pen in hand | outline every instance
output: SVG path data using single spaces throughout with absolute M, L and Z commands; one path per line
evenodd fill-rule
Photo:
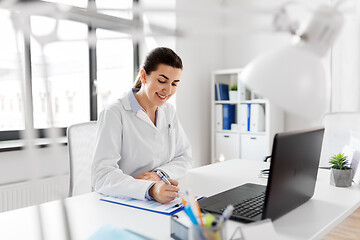
M 162 172 L 158 170 L 157 172 L 156 170 L 156 172 L 159 177 L 165 184 L 170 185 L 171 185 L 170 181 L 168 179 Z

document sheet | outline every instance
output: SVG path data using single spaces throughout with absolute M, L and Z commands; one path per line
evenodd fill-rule
M 132 198 L 126 197 L 107 197 L 100 199 L 100 200 L 113 203 L 122 205 L 136 208 L 163 214 L 170 215 L 174 214 L 179 211 L 183 209 L 182 208 L 181 198 L 177 198 L 167 204 L 163 204 L 158 202 L 154 200 L 140 200 Z

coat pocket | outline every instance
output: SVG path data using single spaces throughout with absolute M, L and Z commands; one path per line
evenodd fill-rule
M 175 136 L 176 136 L 175 132 L 175 128 L 171 125 L 169 123 L 168 132 L 168 146 L 169 160 L 167 161 L 171 161 L 175 156 L 175 152 L 176 148 L 175 143 L 176 145 L 176 140 Z

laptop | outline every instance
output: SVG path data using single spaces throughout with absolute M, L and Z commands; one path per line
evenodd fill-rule
M 291 132 L 279 133 L 275 135 L 273 144 L 269 176 L 267 186 L 250 183 L 245 184 L 198 201 L 201 211 L 221 214 L 230 203 L 234 206 L 234 211 L 230 219 L 245 222 L 253 222 L 269 218 L 273 221 L 306 202 L 313 196 L 315 187 L 324 132 L 324 128 L 318 129 L 310 129 Z

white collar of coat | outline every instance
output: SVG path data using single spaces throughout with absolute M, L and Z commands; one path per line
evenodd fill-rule
M 132 111 L 136 114 L 136 116 L 155 128 L 159 128 L 164 121 L 164 114 L 163 110 L 161 106 L 157 108 L 157 112 L 156 127 L 149 118 L 147 114 L 139 104 L 137 101 L 134 95 L 138 90 L 136 89 L 132 89 L 120 99 L 123 105 L 125 110 Z M 131 104 L 131 99 L 134 98 L 136 102 L 136 105 L 135 103 Z M 133 110 L 133 106 L 136 106 L 137 103 L 140 107 L 141 108 L 136 107 Z
M 123 95 L 120 99 L 120 100 L 123 105 L 126 111 L 127 110 L 132 110 L 131 105 L 129 99 L 129 94 L 132 94 L 132 90 L 131 89 L 128 93 Z

